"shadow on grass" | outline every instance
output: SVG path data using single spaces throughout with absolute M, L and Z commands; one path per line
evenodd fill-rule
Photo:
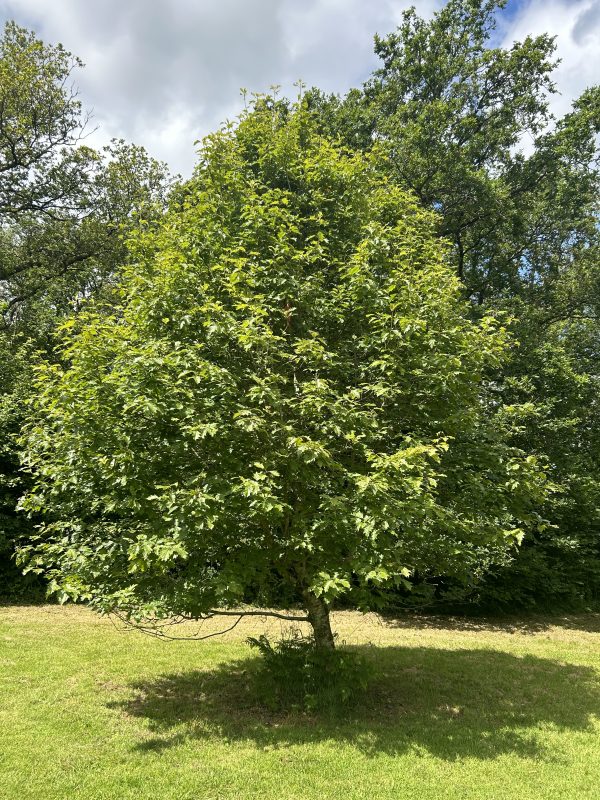
M 593 633 L 600 633 L 600 613 L 586 613 L 579 614 L 549 615 L 537 615 L 513 617 L 509 616 L 492 617 L 462 616 L 440 616 L 410 613 L 395 617 L 389 616 L 384 617 L 386 626 L 393 628 L 430 629 L 437 630 L 455 630 L 463 632 L 477 632 L 481 631 L 516 634 L 535 634 L 555 628 Z
M 257 747 L 271 749 L 331 740 L 352 745 L 368 756 L 384 753 L 395 755 L 409 751 L 426 752 L 449 761 L 468 757 L 489 760 L 510 752 L 524 757 L 551 759 L 558 757 L 548 743 L 548 728 L 565 731 L 592 731 L 594 716 L 600 715 L 600 687 L 596 670 L 530 656 L 520 657 L 492 650 L 446 650 L 431 648 L 355 648 L 371 661 L 376 672 L 360 706 L 336 717 L 270 712 L 258 704 L 256 686 L 257 657 L 219 665 L 213 670 L 164 675 L 152 681 L 132 684 L 132 698 L 110 703 L 112 708 L 149 722 L 150 736 L 135 746 L 139 751 L 158 752 L 191 739 L 205 739 L 217 736 L 231 742 L 251 742 Z

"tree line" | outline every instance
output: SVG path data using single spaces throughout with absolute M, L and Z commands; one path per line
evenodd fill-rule
M 396 32 L 374 41 L 381 65 L 364 85 L 339 98 L 311 88 L 294 101 L 257 96 L 238 121 L 205 138 L 193 178 L 179 182 L 141 148 L 118 141 L 99 154 L 85 145 L 86 116 L 69 85 L 77 59 L 9 22 L 0 48 L 1 375 L 0 437 L 2 594 L 14 599 L 48 581 L 52 591 L 138 621 L 206 617 L 246 603 L 304 608 L 320 643 L 332 642 L 327 611 L 333 602 L 365 609 L 407 606 L 484 608 L 581 607 L 597 602 L 600 591 L 598 400 L 598 150 L 600 90 L 592 86 L 556 121 L 549 111 L 556 46 L 549 36 L 530 37 L 507 48 L 490 47 L 500 1 L 451 0 L 429 21 L 408 10 Z

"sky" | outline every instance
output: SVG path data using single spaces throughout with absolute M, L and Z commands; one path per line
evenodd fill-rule
M 35 31 L 46 43 L 60 43 L 83 60 L 86 66 L 74 76 L 85 108 L 92 110 L 94 128 L 87 143 L 98 147 L 116 136 L 145 146 L 152 155 L 167 162 L 172 170 L 188 177 L 195 161 L 195 141 L 238 113 L 242 105 L 240 88 L 261 92 L 279 84 L 284 94 L 295 97 L 294 81 L 340 93 L 361 85 L 378 62 L 373 53 L 373 34 L 387 34 L 397 27 L 403 10 L 412 4 L 426 18 L 443 4 L 443 0 L 235 0 L 0 0 L 0 21 L 11 19 Z M 554 76 L 560 94 L 552 99 L 552 108 L 558 116 L 567 112 L 572 102 L 587 86 L 600 82 L 600 0 L 510 0 L 498 20 L 497 43 L 507 45 L 530 34 L 548 33 L 556 37 L 558 55 L 562 60 Z

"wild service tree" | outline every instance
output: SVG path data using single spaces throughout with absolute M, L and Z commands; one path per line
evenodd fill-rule
M 377 159 L 342 150 L 318 134 L 303 104 L 288 109 L 265 97 L 239 121 L 205 139 L 196 173 L 158 231 L 140 235 L 135 250 L 137 261 L 125 270 L 121 304 L 109 318 L 91 308 L 66 325 L 60 363 L 40 367 L 34 421 L 28 429 L 26 461 L 37 482 L 24 505 L 46 516 L 36 541 L 24 554 L 31 569 L 45 570 L 62 597 L 83 598 L 101 612 L 118 612 L 130 619 L 197 618 L 238 608 L 250 597 L 275 598 L 285 588 L 305 609 L 319 647 L 333 647 L 328 605 L 338 596 L 364 610 L 384 600 L 381 587 L 404 584 L 413 573 L 469 575 L 505 554 L 536 517 L 533 507 L 544 482 L 534 460 L 503 441 L 512 409 L 501 409 L 485 377 L 504 355 L 507 331 L 491 317 L 470 321 L 457 277 L 444 263 L 433 214 L 383 176 Z

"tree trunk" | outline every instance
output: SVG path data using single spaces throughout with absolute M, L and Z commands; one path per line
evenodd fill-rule
M 320 597 L 315 596 L 312 592 L 306 592 L 304 597 L 307 611 L 308 619 L 313 629 L 315 644 L 318 649 L 334 650 L 334 637 L 331 629 L 329 612 L 329 608 L 326 602 Z

